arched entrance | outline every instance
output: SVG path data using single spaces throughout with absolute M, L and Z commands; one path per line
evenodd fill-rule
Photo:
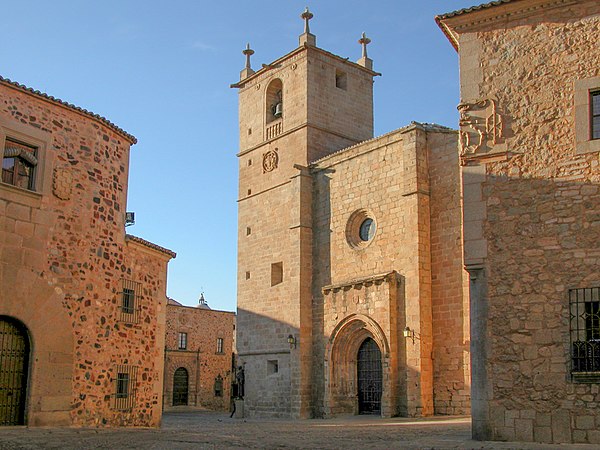
M 180 367 L 175 371 L 173 379 L 173 406 L 188 405 L 188 372 L 186 368 Z
M 326 355 L 327 364 L 325 386 L 325 414 L 333 416 L 341 414 L 379 414 L 384 417 L 389 417 L 396 413 L 396 384 L 397 376 L 389 362 L 389 346 L 387 337 L 379 325 L 369 316 L 354 314 L 345 318 L 336 326 L 331 335 Z
M 358 402 L 359 414 L 381 414 L 382 380 L 382 361 L 380 349 L 372 338 L 368 338 L 363 341 L 358 351 L 357 358 L 357 372 Z
M 0 316 L 0 426 L 25 425 L 25 407 L 27 396 L 27 383 L 29 368 L 29 360 L 30 346 L 28 333 L 26 327 L 18 321 L 6 316 Z

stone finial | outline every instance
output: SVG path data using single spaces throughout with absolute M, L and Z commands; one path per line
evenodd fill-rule
M 308 6 L 307 6 L 304 11 L 301 15 L 300 17 L 305 21 L 304 30 L 304 34 L 309 34 L 310 32 L 309 24 L 309 20 L 313 18 L 314 16 L 309 10 Z
M 299 38 L 299 46 L 307 45 L 316 46 L 316 36 L 310 33 L 309 21 L 315 16 L 310 12 L 308 7 L 306 7 L 304 12 L 300 16 L 304 21 L 304 32 Z
M 372 40 L 367 37 L 365 32 L 363 32 L 358 42 L 362 47 L 362 56 L 357 63 L 371 70 L 373 66 L 373 61 L 368 57 L 367 52 L 367 46 Z
M 251 67 L 250 57 L 254 54 L 254 50 L 251 49 L 249 43 L 247 43 L 246 50 L 245 48 L 242 52 L 246 57 L 246 63 L 245 67 L 240 73 L 240 80 L 242 80 L 250 76 L 255 73 L 253 69 Z

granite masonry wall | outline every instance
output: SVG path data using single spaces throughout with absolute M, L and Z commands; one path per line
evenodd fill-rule
M 167 262 L 175 254 L 137 238 L 126 240 L 124 226 L 126 205 L 129 150 L 134 138 L 103 119 L 3 79 L 0 83 L 0 142 L 8 138 L 37 147 L 39 163 L 36 168 L 35 189 L 31 191 L 0 183 L 0 314 L 18 319 L 27 327 L 32 345 L 29 382 L 27 389 L 26 423 L 30 425 L 62 425 L 105 426 L 122 425 L 157 426 L 160 422 L 161 409 L 159 394 L 162 390 L 162 356 Z M 126 411 L 116 411 L 114 404 L 117 365 L 137 366 L 137 381 L 134 405 Z M 140 310 L 135 323 L 122 322 L 120 311 L 124 279 L 138 282 L 140 288 L 136 290 L 136 306 Z
M 479 439 L 512 440 L 563 443 L 600 443 L 600 373 L 587 374 L 587 380 L 578 379 L 571 362 L 571 342 L 576 324 L 569 306 L 569 290 L 600 286 L 600 206 L 598 142 L 590 139 L 589 91 L 600 88 L 600 58 L 598 35 L 600 27 L 600 5 L 594 1 L 546 1 L 523 0 L 442 19 L 458 40 L 461 77 L 461 127 L 464 193 L 464 216 L 465 262 L 471 277 L 471 295 L 473 351 L 473 435 Z M 482 141 L 472 135 L 478 128 L 480 132 L 486 116 L 489 126 Z

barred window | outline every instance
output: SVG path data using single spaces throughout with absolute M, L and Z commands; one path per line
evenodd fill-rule
M 117 410 L 128 410 L 132 409 L 135 403 L 137 366 L 121 365 L 117 365 L 115 369 L 116 375 L 114 382 L 113 408 Z
M 179 332 L 178 337 L 178 349 L 183 350 L 187 349 L 187 333 L 183 332 Z
M 570 319 L 570 326 L 572 361 L 571 373 L 574 380 L 585 382 L 600 382 L 600 287 L 569 289 Z
M 217 349 L 216 353 L 223 353 L 223 338 L 217 338 Z
M 222 397 L 223 395 L 223 378 L 219 375 L 218 375 L 215 380 L 214 387 L 214 393 L 216 397 Z
M 122 289 L 120 293 L 121 300 L 120 311 L 120 321 L 128 323 L 139 323 L 140 309 L 140 302 L 141 284 L 130 280 L 122 279 Z
M 591 139 L 600 139 L 600 90 L 590 92 L 590 102 L 591 112 L 590 116 L 591 122 Z

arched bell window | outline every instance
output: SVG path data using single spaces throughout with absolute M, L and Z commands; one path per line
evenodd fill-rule
M 283 115 L 283 85 L 281 79 L 275 79 L 270 82 L 267 88 L 266 95 L 266 123 L 272 122 L 282 117 Z

